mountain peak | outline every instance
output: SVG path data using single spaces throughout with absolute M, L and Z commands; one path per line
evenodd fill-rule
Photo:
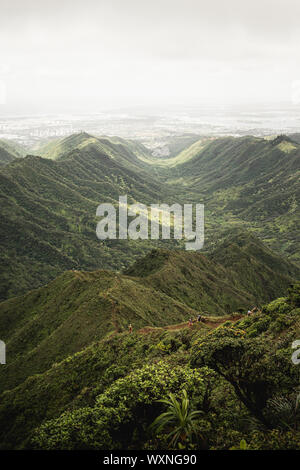
M 288 136 L 284 134 L 280 134 L 282 135 L 279 135 L 269 142 L 274 146 L 278 145 L 284 142 L 286 142 L 294 145 L 297 146 L 297 144 L 293 139 Z

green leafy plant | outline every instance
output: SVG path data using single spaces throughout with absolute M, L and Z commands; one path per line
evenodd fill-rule
M 183 390 L 183 397 L 181 401 L 177 400 L 174 394 L 170 393 L 168 399 L 163 399 L 158 401 L 168 406 L 167 410 L 155 419 L 150 428 L 156 431 L 157 434 L 166 429 L 170 430 L 167 436 L 168 440 L 170 437 L 170 447 L 180 446 L 182 448 L 186 447 L 192 436 L 196 431 L 197 428 L 196 423 L 197 418 L 203 413 L 199 411 L 193 411 L 190 405 L 190 401 L 188 398 L 186 390 Z
M 295 396 L 285 396 L 279 395 L 269 400 L 267 410 L 270 416 L 270 419 L 274 427 L 287 431 L 297 431 L 299 428 L 300 420 L 300 416 L 299 395 Z
M 239 444 L 239 446 L 234 446 L 229 449 L 231 450 L 248 450 L 249 447 L 245 439 L 242 439 Z

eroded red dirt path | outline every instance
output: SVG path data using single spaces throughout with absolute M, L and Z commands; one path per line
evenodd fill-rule
M 227 315 L 229 316 L 215 317 L 208 317 L 210 316 L 203 317 L 205 321 L 204 322 L 200 322 L 201 325 L 205 325 L 212 329 L 216 328 L 222 324 L 227 321 L 233 321 L 235 322 L 241 319 L 244 315 Z M 180 330 L 185 328 L 189 328 L 194 329 L 195 325 L 199 324 L 198 322 L 192 324 L 194 325 L 190 327 L 187 322 L 178 324 L 159 327 L 153 327 L 149 326 L 141 328 L 142 329 L 137 330 L 137 333 L 146 334 L 152 331 L 155 331 L 159 329 L 168 330 L 166 331 Z

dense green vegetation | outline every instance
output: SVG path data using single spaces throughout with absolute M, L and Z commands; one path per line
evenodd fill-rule
M 104 268 L 119 269 L 133 261 L 135 256 L 141 255 L 155 243 L 144 244 L 132 241 L 99 241 L 96 237 L 96 208 L 102 202 L 118 203 L 119 195 L 129 194 L 129 203 L 137 201 L 149 204 L 156 200 L 161 191 L 160 184 L 141 169 L 140 172 L 130 170 L 107 152 L 102 152 L 97 145 L 87 138 L 86 144 L 55 161 L 33 156 L 15 160 L 0 172 L 1 221 L 1 251 L 0 260 L 3 275 L 0 286 L 0 298 L 5 298 L 22 293 L 31 288 L 41 286 L 65 270 L 76 267 L 89 270 Z M 164 246 L 164 242 L 157 242 L 155 246 Z M 72 136 L 77 143 L 77 136 Z M 126 150 L 130 152 L 130 145 Z
M 244 138 L 199 139 L 192 134 L 174 140 L 170 158 L 154 158 L 142 144 L 117 138 L 96 137 L 81 133 L 59 140 L 55 139 L 36 150 L 39 155 L 24 156 L 21 148 L 0 142 L 0 158 L 3 164 L 0 172 L 1 230 L 0 337 L 7 345 L 7 364 L 0 367 L 0 449 L 166 449 L 300 449 L 299 418 L 299 367 L 291 362 L 292 342 L 300 337 L 299 209 L 298 204 L 299 191 L 300 149 L 297 137 L 280 136 L 274 139 Z M 118 203 L 119 196 L 127 194 L 129 203 L 206 203 L 205 252 L 185 252 L 180 241 L 99 241 L 96 237 L 96 207 L 102 202 Z M 196 319 L 200 314 L 203 320 L 188 326 L 188 318 Z M 255 307 L 255 313 L 247 316 L 247 309 Z M 133 333 L 127 331 L 131 322 Z
M 2 274 L 0 286 L 0 299 L 5 299 L 43 285 L 67 269 L 78 267 L 85 270 L 106 269 L 119 270 L 129 266 L 138 257 L 155 247 L 179 247 L 180 243 L 173 241 L 128 241 L 112 240 L 101 243 L 95 236 L 96 219 L 95 214 L 96 208 L 102 201 L 117 204 L 119 195 L 128 194 L 130 204 L 137 201 L 147 204 L 160 202 L 171 203 L 204 202 L 206 222 L 205 250 L 209 250 L 237 229 L 244 228 L 252 231 L 276 251 L 298 262 L 299 252 L 299 145 L 287 137 L 282 136 L 272 141 L 254 137 L 213 139 L 197 141 L 173 158 L 155 159 L 145 147 L 138 143 L 117 138 L 95 138 L 83 132 L 58 140 L 54 140 L 38 150 L 45 158 L 33 156 L 15 160 L 3 167 L 0 173 L 1 221 L 1 252 L 0 259 Z
M 217 327 L 203 323 L 196 324 L 191 328 L 184 326 L 174 330 L 159 328 L 137 331 L 132 334 L 119 333 L 95 342 L 81 351 L 53 365 L 45 372 L 30 377 L 17 387 L 2 393 L 0 409 L 2 448 L 18 447 L 52 449 L 96 449 L 133 448 L 156 449 L 172 446 L 169 436 L 173 426 L 167 426 L 157 432 L 151 424 L 156 416 L 165 411 L 165 404 L 160 402 L 172 393 L 176 400 L 181 400 L 185 389 L 192 409 L 201 412 L 195 421 L 195 429 L 186 440 L 180 440 L 181 445 L 188 448 L 228 449 L 237 447 L 243 438 L 250 449 L 277 448 L 299 449 L 299 415 L 295 407 L 299 375 L 297 368 L 291 361 L 291 344 L 300 334 L 300 287 L 299 283 L 284 297 L 265 305 L 259 313 L 226 322 Z
M 279 252 L 283 252 L 293 259 L 299 261 L 299 235 L 300 223 L 299 202 L 300 148 L 298 143 L 285 136 L 280 136 L 272 140 L 252 137 L 233 138 L 229 137 L 214 140 L 198 148 L 196 144 L 176 157 L 176 165 L 164 170 L 167 178 L 175 183 L 186 186 L 189 193 L 196 192 L 202 196 L 206 204 L 208 224 L 215 228 L 218 238 L 220 238 L 220 228 L 228 229 L 242 223 Z
M 0 165 L 5 165 L 9 163 L 15 159 L 24 157 L 26 153 L 25 149 L 16 143 L 12 141 L 1 139 L 0 142 Z
M 234 311 L 245 311 L 249 308 L 267 301 L 284 292 L 291 283 L 300 278 L 300 269 L 288 262 L 281 261 L 252 236 L 243 233 L 238 240 L 239 248 L 235 239 L 229 241 L 226 249 L 222 247 L 206 257 L 199 253 L 193 253 L 180 250 L 155 250 L 137 262 L 123 274 L 106 271 L 85 272 L 69 270 L 46 286 L 0 304 L 0 323 L 1 339 L 7 343 L 8 364 L 0 368 L 0 383 L 2 390 L 15 386 L 33 374 L 43 372 L 55 362 L 59 361 L 87 346 L 92 342 L 116 332 L 126 331 L 129 323 L 133 323 L 135 328 L 150 326 L 159 327 L 186 321 L 191 317 L 196 318 L 199 313 L 214 316 L 229 314 Z

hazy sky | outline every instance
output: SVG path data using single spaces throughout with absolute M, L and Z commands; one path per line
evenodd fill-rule
M 199 106 L 203 104 L 233 104 L 287 101 L 291 100 L 293 86 L 297 95 L 300 76 L 300 0 L 71 0 L 0 0 L 0 104 L 0 113 L 11 112 L 95 111 L 110 107 L 144 105 L 192 104 Z

